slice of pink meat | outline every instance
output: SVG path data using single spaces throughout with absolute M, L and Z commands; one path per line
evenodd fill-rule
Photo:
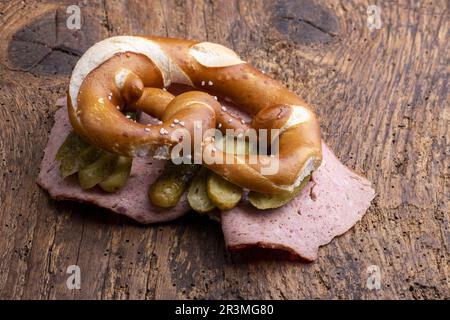
M 107 193 L 98 188 L 94 188 L 86 191 L 81 189 L 75 176 L 62 179 L 59 172 L 59 163 L 55 161 L 55 156 L 58 149 L 72 129 L 71 125 L 68 118 L 67 108 L 64 106 L 55 113 L 55 124 L 51 131 L 49 139 L 41 165 L 41 169 L 37 181 L 40 186 L 48 191 L 51 197 L 57 200 L 72 200 L 96 205 L 126 216 L 139 222 L 145 224 L 170 221 L 182 216 L 190 210 L 185 194 L 174 208 L 167 209 L 160 208 L 152 205 L 148 199 L 147 192 L 150 184 L 154 182 L 161 172 L 165 164 L 165 160 L 159 160 L 147 158 L 134 158 L 130 177 L 125 187 L 117 193 Z M 62 105 L 62 100 L 57 102 Z
M 313 175 L 313 179 L 298 197 L 283 207 L 271 210 L 259 210 L 244 202 L 234 209 L 222 213 L 222 227 L 227 247 L 233 251 L 255 247 L 283 251 L 295 257 L 311 261 L 316 260 L 319 247 L 328 243 L 335 237 L 347 231 L 362 218 L 375 195 L 369 181 L 350 170 L 339 161 L 327 146 L 323 143 L 323 164 Z M 38 184 L 49 192 L 52 198 L 59 200 L 71 200 L 93 204 L 124 215 L 144 224 L 163 222 L 173 220 L 187 213 L 190 209 L 185 194 L 176 207 L 169 209 L 163 209 L 152 205 L 147 196 L 148 187 L 159 175 L 165 164 L 164 160 L 138 158 L 134 159 L 130 178 L 125 188 L 118 192 L 110 194 L 96 188 L 85 192 L 80 188 L 74 176 L 62 180 L 59 174 L 59 164 L 54 160 L 57 150 L 72 129 L 68 118 L 64 100 L 57 103 L 63 107 L 55 113 L 55 124 L 50 134 L 38 178 Z M 144 122 L 151 121 L 148 116 Z
M 232 251 L 256 247 L 285 252 L 296 258 L 300 258 L 310 261 L 316 260 L 319 247 L 328 243 L 335 237 L 344 233 L 357 223 L 365 213 L 375 195 L 369 181 L 355 173 L 341 163 L 327 146 L 323 143 L 323 161 L 318 170 L 313 173 L 313 179 L 301 193 L 293 200 L 281 208 L 268 210 L 259 210 L 253 207 L 248 203 L 243 203 L 229 211 L 222 213 L 222 227 L 227 247 Z

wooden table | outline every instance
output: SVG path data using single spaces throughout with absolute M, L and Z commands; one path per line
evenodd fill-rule
M 350 298 L 439 299 L 450 298 L 449 289 L 449 151 L 449 10 L 447 1 L 379 1 L 381 29 L 367 28 L 367 1 L 295 1 L 210 1 L 79 1 L 82 22 L 81 30 L 69 30 L 66 25 L 68 6 L 75 1 L 2 1 L 0 5 L 0 177 L 0 297 L 18 299 L 84 299 L 235 298 L 253 299 Z M 54 101 L 65 94 L 71 70 L 81 54 L 96 41 L 116 34 L 148 34 L 199 39 L 222 43 L 235 49 L 242 57 L 286 84 L 314 106 L 320 118 L 324 138 L 345 164 L 368 177 L 374 184 L 377 196 L 367 214 L 353 229 L 321 249 L 317 261 L 311 264 L 274 261 L 256 261 L 231 255 L 225 251 L 220 225 L 192 214 L 176 222 L 153 226 L 144 226 L 91 206 L 53 201 L 35 182 L 55 110 Z M 81 272 L 81 290 L 69 290 L 66 286 L 68 265 L 79 265 Z M 381 274 L 381 290 L 370 290 L 366 284 L 369 266 L 376 266 Z

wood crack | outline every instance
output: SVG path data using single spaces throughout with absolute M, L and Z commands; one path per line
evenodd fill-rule
M 112 25 L 111 25 L 109 20 L 109 16 L 106 4 L 106 0 L 103 0 L 102 4 L 103 6 L 105 17 L 106 26 L 108 33 L 109 37 L 110 36 L 113 29 Z
M 290 16 L 281 16 L 281 18 L 287 20 L 291 20 L 304 23 L 316 29 L 321 32 L 326 34 L 332 37 L 336 37 L 337 35 L 337 34 L 324 29 L 323 27 L 319 26 L 313 22 L 312 21 L 301 18 Z

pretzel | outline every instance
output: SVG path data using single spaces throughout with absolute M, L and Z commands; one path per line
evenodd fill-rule
M 80 58 L 72 73 L 68 93 L 68 107 L 70 120 L 76 132 L 92 143 L 109 151 L 128 156 L 141 156 L 149 152 L 155 152 L 163 147 L 171 148 L 182 139 L 175 130 L 182 127 L 190 133 L 194 131 L 194 121 L 200 121 L 203 130 L 219 127 L 224 133 L 226 129 L 279 129 L 279 171 L 275 174 L 263 174 L 261 168 L 273 159 L 268 155 L 259 155 L 257 163 L 248 163 L 245 155 L 232 154 L 236 159 L 236 163 L 209 163 L 211 155 L 203 154 L 204 165 L 226 179 L 244 188 L 265 193 L 278 193 L 291 190 L 300 184 L 302 180 L 320 165 L 322 157 L 320 131 L 319 125 L 315 115 L 304 101 L 282 85 L 243 61 L 235 52 L 219 44 L 169 38 L 132 36 L 116 36 L 96 43 Z M 131 121 L 121 112 L 125 107 L 143 111 L 162 120 L 158 124 L 146 125 Z M 250 124 L 229 112 L 212 95 L 223 97 L 233 102 L 253 118 Z M 190 91 L 175 97 L 164 90 L 172 83 L 177 83 L 208 91 Z M 205 138 L 203 146 L 210 146 L 215 142 Z M 223 159 L 228 156 L 224 150 L 213 150 L 223 154 Z

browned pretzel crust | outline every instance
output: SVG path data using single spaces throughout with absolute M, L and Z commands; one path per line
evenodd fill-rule
M 201 121 L 202 130 L 219 127 L 223 131 L 228 128 L 245 130 L 249 128 L 280 129 L 279 154 L 279 171 L 275 174 L 264 174 L 262 168 L 272 159 L 268 156 L 259 156 L 256 164 L 245 162 L 245 155 L 234 154 L 235 163 L 207 164 L 210 155 L 203 154 L 205 165 L 228 180 L 242 187 L 265 193 L 277 193 L 295 188 L 303 178 L 320 165 L 322 157 L 320 130 L 316 117 L 305 102 L 278 82 L 241 60 L 234 51 L 217 44 L 169 38 L 120 36 L 106 39 L 96 44 L 86 52 L 75 67 L 70 83 L 68 101 L 70 120 L 76 132 L 95 144 L 110 151 L 129 156 L 140 155 L 164 146 L 173 147 L 181 138 L 173 132 L 181 127 L 193 134 L 195 121 Z M 212 95 L 198 91 L 188 92 L 175 97 L 163 90 L 171 83 L 185 84 L 231 100 L 253 117 L 250 124 L 227 112 Z M 126 118 L 121 111 L 125 106 L 142 110 L 162 120 L 159 125 L 146 126 Z M 212 144 L 212 140 L 204 140 L 204 145 Z M 220 149 L 213 152 L 225 152 Z

